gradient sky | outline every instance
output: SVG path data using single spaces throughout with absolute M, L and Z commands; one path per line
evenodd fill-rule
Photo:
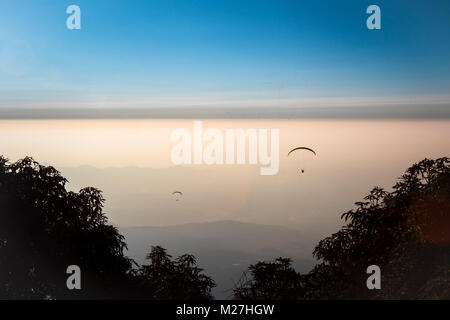
M 126 1 L 122 0 L 0 0 L 0 107 L 77 104 L 123 102 L 129 107 L 138 101 L 165 99 L 269 99 L 355 97 L 442 96 L 450 93 L 450 2 L 446 0 L 422 1 L 379 0 L 361 1 L 341 0 L 337 1 L 191 0 Z M 72 4 L 80 5 L 82 13 L 82 30 L 68 30 L 66 26 L 66 7 Z M 367 30 L 365 9 L 372 4 L 380 5 L 382 14 L 382 30 Z

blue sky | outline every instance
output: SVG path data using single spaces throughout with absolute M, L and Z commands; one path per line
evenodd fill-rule
M 136 0 L 1 0 L 0 5 L 0 106 L 31 105 L 83 105 L 87 103 L 111 104 L 118 101 L 130 106 L 152 100 L 177 99 L 213 101 L 223 99 L 252 100 L 350 97 L 381 97 L 444 96 L 450 93 L 450 2 L 445 0 L 423 1 L 378 0 L 364 1 L 339 0 L 333 1 L 198 0 L 162 1 Z M 67 30 L 66 25 L 66 7 L 72 4 L 80 5 L 82 16 L 82 30 Z M 382 30 L 368 30 L 366 26 L 366 8 L 372 4 L 380 5 L 382 16 Z

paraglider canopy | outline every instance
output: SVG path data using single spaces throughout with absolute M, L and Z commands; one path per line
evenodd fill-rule
M 184 194 L 180 191 L 175 191 L 171 194 L 174 195 L 175 195 L 176 199 L 176 201 L 179 201 L 181 196 Z
M 313 149 L 306 147 L 299 147 L 295 148 L 290 151 L 289 150 L 288 156 L 293 152 L 299 150 L 306 150 L 312 152 L 315 156 L 316 154 L 316 153 Z

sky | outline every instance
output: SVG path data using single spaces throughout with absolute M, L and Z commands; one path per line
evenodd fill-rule
M 44 106 L 58 107 L 111 106 L 127 107 L 187 104 L 206 104 L 224 100 L 247 101 L 303 99 L 365 98 L 385 100 L 401 97 L 448 97 L 450 89 L 450 1 L 350 0 L 328 1 L 202 0 L 109 1 L 101 0 L 0 0 L 0 108 Z M 381 30 L 368 30 L 366 26 L 366 7 L 376 3 L 381 9 Z M 66 26 L 66 8 L 73 3 L 81 7 L 81 30 L 69 30 Z

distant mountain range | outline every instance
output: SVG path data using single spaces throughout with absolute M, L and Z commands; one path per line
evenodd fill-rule
M 205 273 L 213 277 L 218 286 L 214 290 L 213 295 L 219 299 L 229 298 L 232 294 L 232 288 L 249 265 L 264 260 L 272 260 L 278 257 L 289 257 L 293 259 L 297 271 L 307 272 L 317 263 L 312 257 L 310 250 L 310 245 L 304 236 L 299 231 L 285 227 L 254 224 L 231 221 L 217 221 L 219 222 L 197 223 L 159 227 L 129 227 L 120 229 L 121 234 L 125 235 L 128 246 L 128 255 L 141 264 L 145 263 L 145 256 L 150 250 L 151 246 L 159 245 L 167 249 L 169 254 L 175 257 L 185 253 L 194 254 L 198 259 L 200 267 L 205 268 Z

